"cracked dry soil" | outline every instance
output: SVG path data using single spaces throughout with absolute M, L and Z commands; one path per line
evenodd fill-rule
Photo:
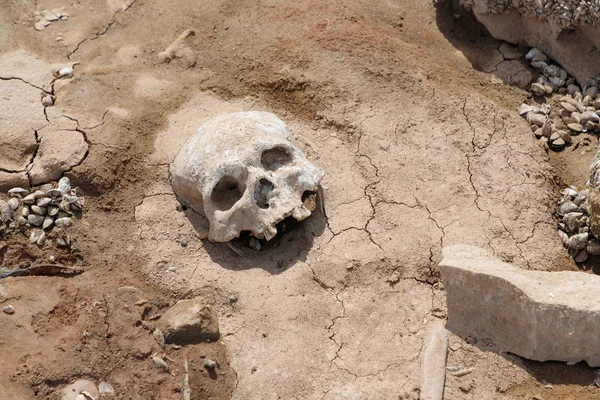
M 501 44 L 484 34 L 467 15 L 457 21 L 447 3 L 417 1 L 335 2 L 144 0 L 78 1 L 7 1 L 0 6 L 1 187 L 34 185 L 53 178 L 55 162 L 36 176 L 35 164 L 45 166 L 41 146 L 55 144 L 64 132 L 74 135 L 61 151 L 72 151 L 57 169 L 86 191 L 86 208 L 71 251 L 31 245 L 17 234 L 0 242 L 1 267 L 15 268 L 43 262 L 53 255 L 59 263 L 84 267 L 85 273 L 72 277 L 13 277 L 0 282 L 0 303 L 14 305 L 15 315 L 0 314 L 0 392 L 5 399 L 59 398 L 57 391 L 77 378 L 111 382 L 119 399 L 182 399 L 183 359 L 190 359 L 190 383 L 193 399 L 418 399 L 422 347 L 431 322 L 446 316 L 444 294 L 438 271 L 442 246 L 460 243 L 477 245 L 522 268 L 545 270 L 577 269 L 559 243 L 552 214 L 560 180 L 583 174 L 584 163 L 572 168 L 559 156 L 556 170 L 515 109 L 528 94 L 484 72 L 483 64 L 499 70 Z M 179 148 L 201 123 L 222 113 L 253 109 L 273 112 L 287 122 L 295 142 L 317 166 L 325 170 L 325 214 L 317 213 L 263 252 L 244 249 L 241 258 L 224 245 L 206 242 L 206 221 L 190 211 L 180 211 L 169 183 L 169 165 Z M 447 399 L 543 399 L 598 398 L 594 371 L 584 366 L 529 362 L 512 355 L 495 353 L 492 345 L 451 336 L 448 366 L 473 369 L 467 376 L 446 376 Z M 161 350 L 151 335 L 153 320 L 180 297 L 202 295 L 220 318 L 221 341 L 166 351 L 171 374 L 163 373 L 148 357 Z M 37 31 L 33 27 L 34 12 L 64 7 L 70 18 Z M 158 56 L 186 29 L 194 29 L 170 63 L 161 63 Z M 209 376 L 202 367 L 201 352 L 220 364 L 217 376 Z M 73 79 L 54 79 L 52 70 L 76 63 Z M 39 98 L 45 93 L 56 97 L 54 107 L 43 107 Z

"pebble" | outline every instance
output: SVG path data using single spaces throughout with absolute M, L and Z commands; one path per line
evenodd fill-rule
M 578 263 L 580 263 L 585 262 L 588 258 L 588 254 L 586 250 L 585 249 L 580 251 L 579 251 L 575 257 L 574 256 L 574 261 Z
M 100 382 L 98 386 L 98 389 L 101 396 L 106 395 L 111 396 L 115 394 L 115 392 L 113 388 L 109 383 L 105 382 Z
M 210 359 L 206 359 L 208 360 L 205 360 L 204 365 L 205 368 L 212 371 L 216 369 L 217 364 L 214 360 Z
M 3 312 L 10 315 L 14 314 L 15 310 L 13 306 L 12 305 L 8 305 L 3 307 Z
M 189 242 L 185 239 L 183 239 L 180 241 L 180 245 L 183 247 L 187 247 L 188 243 Z

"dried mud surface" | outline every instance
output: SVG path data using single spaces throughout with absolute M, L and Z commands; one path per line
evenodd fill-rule
M 430 326 L 447 312 L 438 269 L 442 246 L 463 243 L 485 247 L 503 260 L 531 270 L 577 270 L 560 243 L 552 214 L 559 184 L 582 178 L 587 165 L 561 153 L 550 160 L 515 109 L 528 94 L 491 74 L 507 59 L 498 56 L 500 46 L 466 15 L 457 20 L 449 5 L 415 0 L 326 2 L 147 0 L 80 1 L 42 0 L 34 2 L 8 1 L 0 6 L 0 90 L 27 103 L 0 118 L 19 127 L 22 153 L 0 153 L 15 165 L 0 169 L 2 183 L 35 184 L 29 167 L 41 163 L 35 150 L 57 130 L 82 136 L 88 151 L 62 171 L 86 192 L 86 208 L 71 252 L 48 246 L 41 250 L 18 235 L 0 243 L 0 259 L 5 269 L 40 263 L 53 256 L 63 264 L 82 266 L 85 272 L 73 277 L 20 277 L 0 281 L 0 305 L 13 304 L 15 315 L 0 314 L 0 393 L 9 393 L 7 399 L 59 398 L 56 391 L 79 377 L 112 383 L 119 399 L 182 399 L 183 361 L 190 359 L 190 383 L 193 399 L 418 399 L 422 347 Z M 169 184 L 169 164 L 181 146 L 203 121 L 219 114 L 245 110 L 269 110 L 285 121 L 295 142 L 317 166 L 325 171 L 325 213 L 317 213 L 264 252 L 243 249 L 240 257 L 224 245 L 206 241 L 206 221 L 197 214 L 181 210 Z M 509 354 L 497 354 L 489 344 L 451 336 L 448 366 L 474 369 L 467 376 L 446 376 L 447 399 L 587 399 L 598 398 L 594 371 L 586 366 L 530 362 Z M 202 295 L 219 317 L 222 340 L 177 350 L 167 346 L 171 374 L 160 371 L 148 356 L 161 350 L 150 333 L 153 319 L 178 298 Z M 33 28 L 33 12 L 64 7 L 70 18 L 37 31 Z M 160 62 L 159 56 L 185 29 L 194 29 L 169 64 Z M 217 376 L 211 376 L 199 365 L 201 353 L 220 362 Z M 52 69 L 75 64 L 73 78 L 54 80 Z M 45 108 L 37 102 L 43 91 L 57 96 L 55 106 Z

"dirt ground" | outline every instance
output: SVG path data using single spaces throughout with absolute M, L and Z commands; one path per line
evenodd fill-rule
M 118 399 L 181 399 L 184 359 L 189 359 L 192 399 L 418 399 L 421 352 L 430 325 L 447 314 L 438 268 L 442 246 L 461 243 L 477 245 L 522 268 L 552 271 L 577 268 L 559 242 L 553 211 L 561 185 L 584 184 L 591 155 L 565 151 L 548 156 L 515 110 L 529 94 L 497 77 L 505 61 L 496 42 L 468 16 L 444 2 L 405 1 L 282 1 L 110 0 L 104 1 L 9 0 L 0 5 L 0 90 L 8 104 L 25 99 L 0 119 L 26 128 L 33 147 L 50 140 L 57 129 L 79 132 L 85 140 L 85 157 L 64 168 L 64 173 L 87 194 L 83 218 L 77 222 L 71 250 L 30 245 L 27 236 L 15 235 L 0 242 L 1 267 L 11 269 L 45 262 L 52 257 L 62 264 L 82 267 L 85 272 L 71 277 L 21 277 L 1 280 L 0 305 L 13 305 L 14 315 L 0 314 L 0 392 L 3 399 L 56 399 L 64 386 L 79 378 L 111 383 Z M 325 214 L 317 213 L 262 252 L 240 247 L 242 257 L 223 244 L 208 243 L 204 218 L 179 206 L 169 183 L 169 164 L 189 136 L 210 117 L 243 109 L 275 112 L 287 125 L 295 143 L 325 172 Z M 537 363 L 499 352 L 487 344 L 451 336 L 448 366 L 474 369 L 462 378 L 448 373 L 445 392 L 447 399 L 591 399 L 600 397 L 595 370 L 581 364 Z M 178 299 L 202 295 L 220 319 L 221 341 L 162 350 L 151 335 L 154 321 Z M 0 187 L 33 183 L 31 174 L 0 165 Z M 194 31 L 170 63 L 161 62 L 159 55 L 187 28 Z M 35 30 L 35 11 L 61 9 L 70 16 Z M 71 79 L 54 79 L 52 70 L 74 64 L 74 75 Z M 165 352 L 170 374 L 157 367 L 149 356 Z M 202 369 L 203 355 L 218 362 L 217 375 Z M 52 108 L 37 103 L 43 91 L 57 97 Z

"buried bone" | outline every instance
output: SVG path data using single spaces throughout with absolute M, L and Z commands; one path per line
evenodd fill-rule
M 306 198 L 318 191 L 323 172 L 309 162 L 300 150 L 290 142 L 285 123 L 271 113 L 251 111 L 222 115 L 206 122 L 188 140 L 175 159 L 171 167 L 173 188 L 180 201 L 198 212 L 204 213 L 209 221 L 209 240 L 216 242 L 226 242 L 239 236 L 242 231 L 247 231 L 256 238 L 270 240 L 277 234 L 277 224 L 289 216 L 301 221 L 311 215 L 311 211 L 302 203 Z

